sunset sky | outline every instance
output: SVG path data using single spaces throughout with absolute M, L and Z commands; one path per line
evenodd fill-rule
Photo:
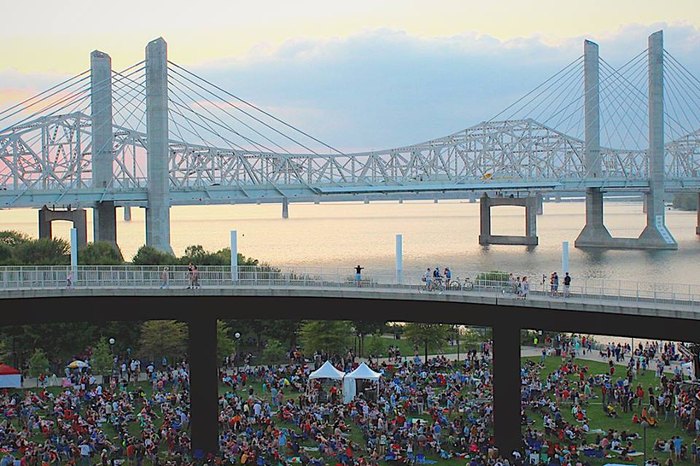
M 593 0 L 586 2 L 567 0 L 472 1 L 468 0 L 357 0 L 341 2 L 314 0 L 241 2 L 236 0 L 202 1 L 65 0 L 59 4 L 37 0 L 3 4 L 3 26 L 0 30 L 3 52 L 0 56 L 0 110 L 89 68 L 89 52 L 98 49 L 111 55 L 115 71 L 143 60 L 146 43 L 159 36 L 167 40 L 169 59 L 333 145 L 348 150 L 383 149 L 443 136 L 487 120 L 581 55 L 585 38 L 600 44 L 600 55 L 613 65 L 621 65 L 647 48 L 647 35 L 663 29 L 665 49 L 696 76 L 700 76 L 700 3 L 696 0 L 661 2 L 657 0 Z

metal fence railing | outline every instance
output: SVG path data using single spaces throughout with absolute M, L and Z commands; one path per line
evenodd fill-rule
M 94 266 L 79 266 L 72 270 L 70 266 L 0 266 L 0 291 L 5 290 L 31 289 L 35 290 L 64 288 L 68 286 L 79 288 L 157 288 L 161 286 L 163 266 L 109 265 Z M 259 287 L 319 287 L 323 288 L 358 287 L 355 276 L 345 268 L 303 267 L 239 266 L 233 269 L 229 266 L 198 266 L 199 283 L 202 288 L 246 286 Z M 643 282 L 597 278 L 577 278 L 570 288 L 570 299 L 615 301 L 619 303 L 645 303 L 695 307 L 700 303 L 700 285 L 657 282 Z M 422 291 L 424 286 L 419 277 L 405 278 L 395 270 L 379 270 L 363 275 L 359 285 L 360 290 L 395 289 Z M 494 272 L 473 271 L 462 275 L 462 279 L 468 275 L 473 285 L 466 291 L 462 288 L 454 289 L 450 287 L 440 292 L 451 293 L 465 292 L 474 293 L 507 294 L 512 292 L 506 274 L 494 277 Z M 190 277 L 187 265 L 169 266 L 168 273 L 168 288 L 185 288 L 190 285 Z M 560 282 L 558 293 L 553 297 L 549 291 L 549 283 L 531 283 L 529 296 L 538 299 L 562 299 L 563 286 Z

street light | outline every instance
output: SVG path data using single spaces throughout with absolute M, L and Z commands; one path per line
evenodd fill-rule
M 239 341 L 241 336 L 241 332 L 236 332 L 234 333 L 235 341 L 235 346 L 236 352 L 234 356 L 234 363 L 237 367 L 236 359 L 237 361 L 239 354 Z
M 114 357 L 113 348 L 113 347 L 115 343 L 115 339 L 111 336 L 108 341 L 110 349 L 110 355 L 112 356 L 112 360 L 113 364 L 112 363 L 111 373 L 110 377 L 114 377 L 115 375 L 116 362 Z

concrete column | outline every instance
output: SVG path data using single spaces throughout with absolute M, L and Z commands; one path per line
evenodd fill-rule
M 94 50 L 91 54 L 91 124 L 92 148 L 93 188 L 106 189 L 111 187 L 113 175 L 113 130 L 111 58 L 108 54 Z M 94 241 L 107 241 L 116 246 L 116 209 L 113 201 L 97 202 L 93 210 L 93 233 Z
M 599 83 L 599 49 L 597 44 L 588 40 L 584 40 L 584 123 L 585 127 L 584 136 L 584 162 L 586 170 L 586 177 L 595 179 L 602 176 L 601 170 L 600 149 L 600 106 Z
M 173 253 L 170 243 L 169 211 L 170 207 L 169 192 L 169 168 L 168 164 L 169 152 L 167 60 L 167 44 L 161 37 L 150 42 L 146 48 L 146 88 L 147 152 L 148 200 L 146 212 L 146 244 L 166 253 Z
M 665 154 L 664 141 L 664 92 L 663 35 L 662 31 L 657 31 L 648 37 L 648 64 L 649 138 L 648 160 L 649 166 L 649 181 L 650 189 L 646 204 L 647 224 L 639 239 L 647 248 L 666 249 L 677 249 L 677 243 L 665 225 L 664 184 L 664 158 Z
M 190 396 L 191 412 L 190 427 L 193 455 L 205 457 L 209 453 L 217 454 L 218 450 L 218 405 L 217 342 L 217 322 L 215 318 L 200 315 L 188 321 L 189 335 L 190 385 Z
M 525 217 L 525 236 L 534 242 L 528 244 L 538 244 L 537 229 L 537 197 L 528 197 L 526 199 L 525 210 L 526 208 Z
M 495 442 L 502 456 L 509 457 L 512 451 L 519 448 L 521 444 L 520 409 L 520 385 L 520 327 L 511 321 L 505 320 L 493 327 L 493 388 L 494 430 Z
M 239 278 L 238 269 L 238 263 L 237 258 L 238 254 L 237 243 L 237 230 L 231 230 L 230 235 L 231 262 L 231 278 L 233 283 L 236 284 Z
M 536 211 L 537 215 L 542 215 L 543 213 L 543 197 L 541 193 L 537 193 L 535 197 L 536 197 Z
M 700 191 L 698 194 L 698 205 L 697 209 L 696 226 L 696 235 L 700 235 Z
M 58 220 L 70 221 L 77 230 L 77 240 L 79 247 L 87 245 L 87 221 L 85 209 L 75 209 L 71 210 L 70 207 L 66 210 L 50 210 L 47 206 L 43 206 L 39 211 L 38 219 L 39 229 L 39 238 L 43 238 L 52 239 L 52 232 L 51 221 Z
M 596 43 L 584 40 L 584 49 L 584 160 L 587 180 L 594 180 L 602 177 L 602 166 L 600 156 L 600 105 L 599 82 L 599 49 Z M 603 194 L 598 186 L 586 188 L 585 207 L 586 222 L 583 229 L 575 241 L 575 246 L 602 246 L 613 240 L 603 221 Z
M 70 253 L 71 261 L 72 283 L 75 284 L 78 279 L 78 251 L 79 247 L 78 236 L 78 232 L 77 228 L 73 227 L 70 231 Z
M 483 245 L 490 244 L 491 232 L 490 209 L 490 199 L 486 193 L 483 193 L 480 199 L 480 227 L 479 244 Z
M 52 220 L 50 216 L 50 211 L 47 206 L 43 206 L 38 212 L 38 224 L 39 238 L 42 239 L 42 238 L 51 239 L 52 237 Z
M 124 206 L 123 209 L 123 219 L 128 222 L 131 221 L 131 207 L 129 206 Z
M 403 284 L 403 268 L 402 245 L 402 235 L 397 233 L 396 238 L 396 280 L 397 284 Z
M 289 202 L 287 197 L 284 197 L 282 201 L 282 218 L 284 219 L 288 219 L 289 215 Z

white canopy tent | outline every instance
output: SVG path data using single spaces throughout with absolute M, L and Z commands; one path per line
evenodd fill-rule
M 323 365 L 309 375 L 309 379 L 325 378 L 330 379 L 338 380 L 342 380 L 345 375 L 345 373 L 341 371 L 336 368 L 327 360 Z
M 313 382 L 313 380 L 318 379 L 320 383 L 323 380 L 342 381 L 345 375 L 345 373 L 334 367 L 331 362 L 327 360 L 323 365 L 309 375 L 309 382 Z M 319 383 L 316 388 L 319 388 L 319 396 L 321 397 L 321 401 L 327 401 Z M 307 394 L 313 391 L 311 387 L 314 383 L 310 383 L 307 387 Z
M 353 400 L 357 392 L 357 380 L 370 380 L 376 382 L 378 392 L 379 386 L 379 381 L 381 374 L 372 370 L 363 361 L 355 370 L 345 375 L 343 382 L 343 391 L 344 403 L 347 403 Z

